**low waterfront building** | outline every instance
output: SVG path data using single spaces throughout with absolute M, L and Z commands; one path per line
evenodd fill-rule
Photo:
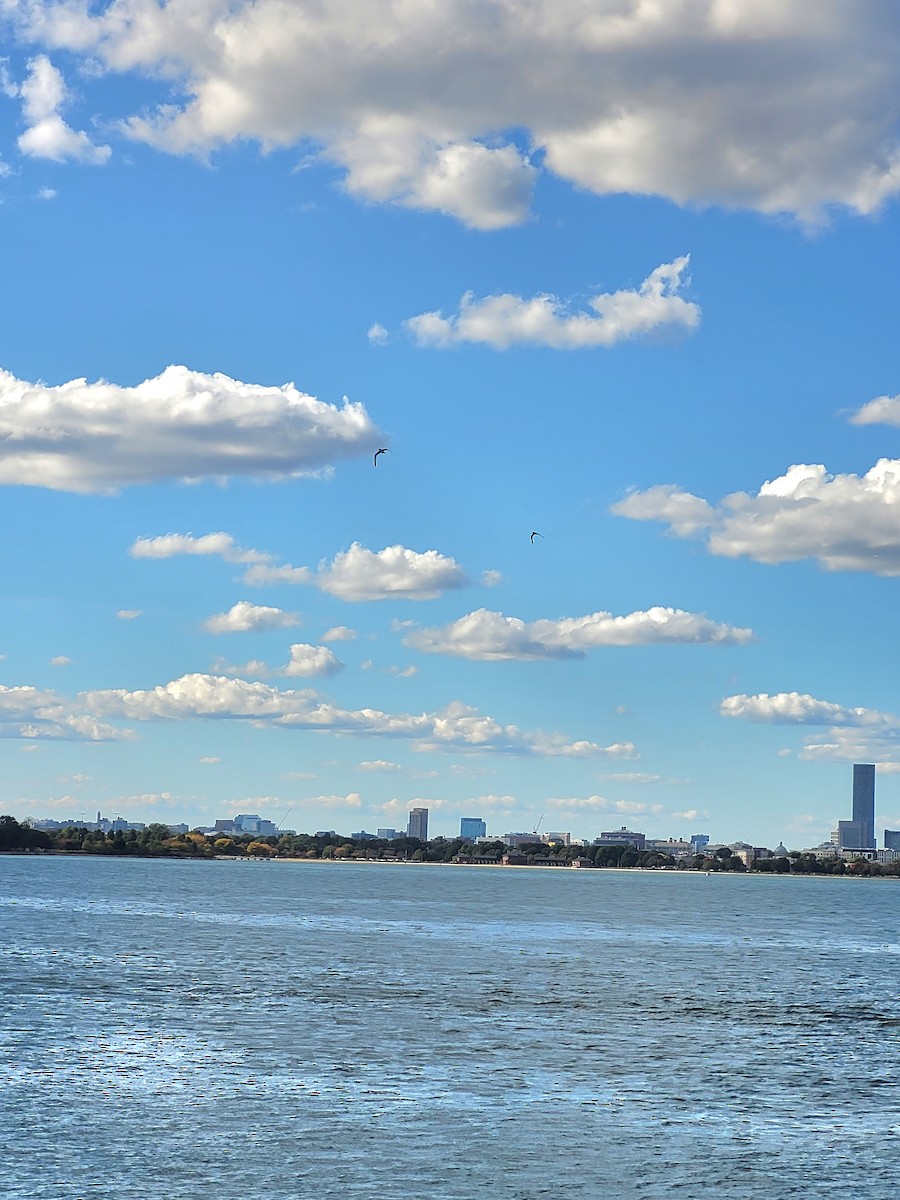
M 237 814 L 233 820 L 233 831 L 237 833 L 251 833 L 260 836 L 268 836 L 277 835 L 279 831 L 274 822 L 262 818 L 257 814 Z
M 682 861 L 691 858 L 694 853 L 691 842 L 680 839 L 648 839 L 644 841 L 646 850 L 669 855 L 677 861 Z
M 510 848 L 514 848 L 528 844 L 540 844 L 541 838 L 536 832 L 528 833 L 519 832 L 505 833 L 499 840 Z
M 569 867 L 569 860 L 550 856 L 528 855 L 509 852 L 501 857 L 501 861 L 504 866 L 530 866 L 553 867 Z
M 618 845 L 626 845 L 643 852 L 646 844 L 646 837 L 644 833 L 629 830 L 623 825 L 619 830 L 602 832 L 593 842 L 593 846 Z
M 393 828 L 378 828 L 376 832 L 377 838 L 383 840 L 395 840 L 403 835 Z
M 541 843 L 547 845 L 562 845 L 569 846 L 572 842 L 571 833 L 567 832 L 548 832 L 540 835 Z

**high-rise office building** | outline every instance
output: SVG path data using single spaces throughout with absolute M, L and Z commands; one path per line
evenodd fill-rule
M 892 830 L 884 829 L 884 849 L 900 850 L 900 830 Z
M 856 763 L 853 767 L 852 820 L 838 822 L 838 841 L 840 849 L 866 850 L 875 848 L 875 764 Z
M 410 810 L 408 821 L 407 836 L 422 841 L 427 841 L 428 813 L 428 808 L 422 807 L 415 807 Z
M 460 838 L 473 840 L 486 836 L 486 825 L 485 821 L 479 818 L 461 818 L 460 823 Z

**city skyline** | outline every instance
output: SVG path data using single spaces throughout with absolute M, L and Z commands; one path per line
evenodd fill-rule
M 648 843 L 677 841 L 695 851 L 709 845 L 753 846 L 741 839 L 712 842 L 708 834 L 697 832 L 648 838 L 644 831 L 631 830 L 625 824 L 615 830 L 573 835 L 570 831 L 540 832 L 540 820 L 531 833 L 523 831 L 488 832 L 486 823 L 481 817 L 461 816 L 457 838 L 466 841 L 486 840 L 505 841 L 511 847 L 533 842 L 572 844 L 627 843 L 642 851 Z M 828 840 L 803 849 L 826 850 L 832 846 L 838 851 L 873 851 L 878 847 L 875 835 L 875 764 L 854 763 L 852 769 L 851 820 L 837 818 Z M 312 832 L 287 828 L 283 825 L 290 809 L 279 824 L 258 814 L 237 814 L 232 818 L 217 818 L 213 825 L 179 823 L 172 825 L 173 831 L 185 832 L 192 829 L 215 834 L 244 833 L 263 836 Z M 337 830 L 327 831 L 330 836 L 346 836 L 352 839 L 373 839 L 395 840 L 404 836 L 424 842 L 429 841 L 429 809 L 419 806 L 410 808 L 405 831 L 390 827 L 379 827 L 374 834 L 363 829 L 349 835 Z M 96 822 L 85 821 L 82 814 L 79 823 L 85 827 L 106 830 L 143 828 L 146 823 L 132 823 L 118 813 L 106 819 L 98 809 Z M 36 828 L 59 828 L 75 823 L 73 819 L 31 818 Z M 900 832 L 884 828 L 881 850 L 900 849 Z M 447 834 L 432 835 L 447 840 Z M 783 839 L 779 838 L 778 845 L 783 847 Z
M 890 654 L 900 551 L 900 363 L 896 352 L 900 13 L 875 5 L 641 4 L 536 0 L 525 22 L 517 6 L 447 4 L 288 6 L 269 1 L 154 6 L 151 38 L 139 4 L 36 0 L 0 4 L 0 232 L 6 280 L 0 341 L 0 497 L 5 555 L 0 640 L 1 809 L 27 818 L 102 808 L 149 824 L 253 811 L 306 828 L 406 828 L 410 808 L 428 808 L 432 832 L 451 837 L 467 812 L 508 829 L 598 830 L 636 822 L 653 838 L 693 833 L 817 845 L 846 817 L 850 763 L 878 766 L 876 830 L 900 829 L 900 715 Z

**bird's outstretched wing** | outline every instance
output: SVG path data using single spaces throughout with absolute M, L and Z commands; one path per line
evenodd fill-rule
M 541 533 L 537 531 L 532 531 L 530 537 L 531 542 L 533 544 L 535 536 L 544 538 Z
M 377 459 L 379 455 L 389 452 L 389 448 L 386 447 L 377 449 L 373 458 L 373 462 L 376 467 L 377 465 Z

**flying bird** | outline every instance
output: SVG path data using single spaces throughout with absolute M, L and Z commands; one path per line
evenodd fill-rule
M 532 545 L 536 536 L 543 538 L 543 535 L 537 531 L 532 531 L 530 537 Z
M 373 461 L 374 465 L 377 466 L 377 459 L 379 455 L 389 452 L 389 448 L 378 448 L 374 456 Z

